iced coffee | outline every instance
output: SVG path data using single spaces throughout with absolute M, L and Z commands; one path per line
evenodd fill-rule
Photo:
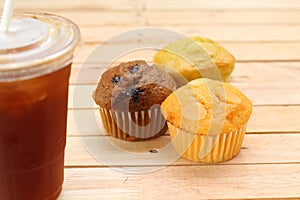
M 13 17 L 10 29 L 15 32 L 10 35 L 0 35 L 0 199 L 11 200 L 50 200 L 58 197 L 62 188 L 64 177 L 64 152 L 66 141 L 67 104 L 69 79 L 74 49 L 80 38 L 80 34 L 77 26 L 68 20 L 53 15 L 41 14 L 22 14 Z M 18 34 L 23 31 L 22 35 Z

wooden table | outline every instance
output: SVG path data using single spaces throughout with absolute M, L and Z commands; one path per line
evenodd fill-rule
M 79 25 L 85 42 L 76 52 L 71 78 L 68 129 L 65 169 L 65 183 L 60 200 L 119 199 L 269 199 L 287 198 L 292 199 L 300 199 L 300 39 L 300 0 L 246 0 L 242 1 L 234 0 L 161 0 L 52 0 L 29 0 L 25 1 L 16 1 L 16 10 L 51 12 L 71 19 Z M 230 81 L 250 97 L 254 105 L 254 111 L 249 123 L 242 150 L 238 156 L 229 162 L 208 165 L 193 163 L 181 158 L 171 163 L 166 167 L 150 160 L 160 156 L 160 149 L 170 142 L 168 134 L 148 142 L 121 144 L 124 151 L 135 152 L 136 156 L 128 156 L 102 144 L 112 140 L 103 134 L 95 106 L 91 105 L 91 96 L 99 77 L 105 66 L 100 63 L 86 63 L 82 65 L 90 53 L 100 44 L 113 36 L 123 32 L 146 26 L 166 28 L 188 35 L 201 35 L 218 41 L 236 56 L 237 61 L 235 70 Z M 83 144 L 87 139 L 99 142 L 98 150 L 112 159 L 102 163 L 93 158 Z M 150 61 L 153 54 L 143 51 L 121 57 L 118 61 L 141 59 Z M 133 169 L 147 173 L 128 174 Z M 154 172 L 146 171 L 152 167 L 156 167 Z M 88 97 L 88 102 L 82 97 Z M 146 159 L 140 159 L 143 154 Z M 1 7 L 4 0 L 0 0 Z

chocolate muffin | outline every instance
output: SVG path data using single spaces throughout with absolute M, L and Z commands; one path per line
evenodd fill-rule
M 158 136 L 164 133 L 167 129 L 166 123 L 160 111 L 160 105 L 164 100 L 176 87 L 175 81 L 165 72 L 160 70 L 154 65 L 149 65 L 144 61 L 138 60 L 124 63 L 114 67 L 109 68 L 103 73 L 101 77 L 94 95 L 94 99 L 96 103 L 100 108 L 100 112 L 105 130 L 108 134 L 120 139 L 132 141 L 150 139 Z

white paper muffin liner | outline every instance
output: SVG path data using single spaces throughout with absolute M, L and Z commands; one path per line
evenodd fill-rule
M 239 152 L 241 148 L 246 130 L 247 123 L 234 130 L 228 133 L 223 133 L 218 135 L 212 136 L 203 135 L 197 134 L 192 134 L 178 128 L 174 126 L 168 122 L 168 126 L 173 146 L 178 154 L 187 159 L 196 162 L 210 163 L 214 163 L 226 161 L 236 156 Z
M 128 112 L 124 112 L 114 111 L 100 107 L 100 113 L 104 128 L 107 134 L 119 139 L 131 141 L 142 140 L 148 140 L 159 136 L 165 133 L 167 129 L 167 125 L 165 120 L 161 113 L 160 108 L 154 108 L 146 111 Z

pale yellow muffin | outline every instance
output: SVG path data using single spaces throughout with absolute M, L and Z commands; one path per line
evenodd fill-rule
M 192 81 L 170 94 L 161 105 L 162 112 L 167 121 L 174 148 L 182 156 L 190 160 L 198 162 L 207 162 L 209 163 L 227 161 L 237 155 L 240 150 L 243 140 L 247 123 L 252 112 L 252 103 L 242 92 L 235 87 L 227 83 L 204 78 L 200 78 Z
M 209 39 L 204 38 L 195 36 L 194 37 L 183 39 L 170 44 L 157 52 L 153 58 L 153 63 L 157 64 L 169 71 L 172 76 L 179 82 L 179 85 L 185 85 L 183 78 L 187 82 L 201 77 L 213 79 L 226 81 L 228 79 L 234 68 L 235 62 L 234 56 L 230 53 L 223 47 L 217 43 Z

